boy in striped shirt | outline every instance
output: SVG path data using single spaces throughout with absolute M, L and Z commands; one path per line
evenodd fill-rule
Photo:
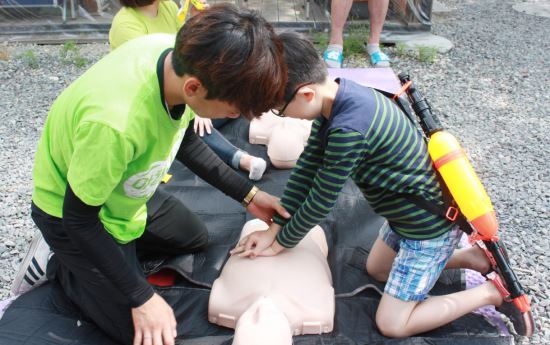
M 444 296 L 426 297 L 444 268 L 469 268 L 484 273 L 491 268 L 488 259 L 478 246 L 454 251 L 462 233 L 453 223 L 418 206 L 405 196 L 412 195 L 443 206 L 442 194 L 422 137 L 414 125 L 390 99 L 372 89 L 344 79 L 330 80 L 323 62 L 311 42 L 295 33 L 282 33 L 281 37 L 285 46 L 285 56 L 288 67 L 288 81 L 285 94 L 286 103 L 274 111 L 275 115 L 314 120 L 308 143 L 288 181 L 281 202 L 291 215 L 290 219 L 274 216 L 274 222 L 267 231 L 256 232 L 243 239 L 231 253 L 247 257 L 276 255 L 286 248 L 292 248 L 306 235 L 307 231 L 322 221 L 332 209 L 347 179 L 352 178 L 374 210 L 388 220 L 388 225 L 383 228 L 371 251 L 367 261 L 367 272 L 375 279 L 387 282 L 376 316 L 376 322 L 380 332 L 389 337 L 404 337 L 428 331 L 452 321 L 484 305 L 504 306 L 514 312 L 512 303 L 505 302 L 495 285 L 489 281 L 475 288 Z

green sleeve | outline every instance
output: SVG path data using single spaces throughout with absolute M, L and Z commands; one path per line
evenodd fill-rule
M 341 129 L 335 129 L 329 133 L 321 165 L 313 176 L 304 177 L 296 180 L 294 173 L 291 177 L 295 181 L 289 181 L 285 190 L 285 196 L 291 185 L 301 186 L 302 193 L 306 193 L 307 197 L 299 203 L 299 208 L 293 213 L 291 218 L 277 236 L 277 242 L 287 248 L 293 247 L 300 242 L 310 229 L 319 224 L 333 208 L 344 185 L 366 153 L 365 144 L 362 135 L 358 132 Z M 310 181 L 305 182 L 306 178 Z
M 312 124 L 311 132 L 308 141 L 293 170 L 285 188 L 284 194 L 281 199 L 281 204 L 292 216 L 307 197 L 310 188 L 318 168 L 322 165 L 324 149 L 320 146 L 320 140 L 318 136 L 318 131 L 321 124 L 319 120 L 315 120 Z M 286 224 L 288 220 L 276 214 L 273 217 L 274 222 L 282 226 Z
M 74 148 L 69 165 L 67 179 L 76 196 L 89 206 L 98 206 L 104 204 L 120 181 L 133 155 L 133 147 L 127 139 L 117 131 L 110 127 L 102 124 L 91 122 L 86 122 L 77 127 L 73 142 Z

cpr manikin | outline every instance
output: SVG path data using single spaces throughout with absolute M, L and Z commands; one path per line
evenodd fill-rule
M 249 140 L 250 144 L 260 144 L 268 146 L 267 153 L 273 166 L 280 169 L 290 169 L 294 167 L 307 142 L 311 129 L 311 121 L 284 117 L 279 117 L 268 111 L 258 118 L 254 118 L 250 123 Z
M 327 333 L 332 331 L 335 308 L 334 292 L 331 275 L 326 259 L 328 248 L 323 230 L 316 225 L 297 246 L 274 257 L 241 258 L 236 255 L 230 257 L 217 280 L 213 284 L 209 304 L 209 322 L 235 329 L 233 345 L 292 345 L 292 335 Z M 245 224 L 241 234 L 241 238 L 255 231 L 268 229 L 266 223 L 259 220 L 251 220 Z

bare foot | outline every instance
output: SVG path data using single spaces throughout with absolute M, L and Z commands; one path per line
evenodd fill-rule
M 490 262 L 488 258 L 482 249 L 479 246 L 475 245 L 470 247 L 456 250 L 451 258 L 448 263 L 446 268 L 465 268 L 474 270 L 479 272 L 483 274 L 487 273 L 491 267 Z
M 496 307 L 500 307 L 504 301 L 504 300 L 501 294 L 492 281 L 487 281 L 483 284 L 486 284 L 489 292 L 489 304 L 493 305 Z
M 464 268 L 468 268 L 474 270 L 483 274 L 487 273 L 491 269 L 491 265 L 489 259 L 483 250 L 478 245 L 474 245 L 471 247 L 463 249 L 464 251 L 463 255 L 464 255 L 463 259 L 466 265 Z

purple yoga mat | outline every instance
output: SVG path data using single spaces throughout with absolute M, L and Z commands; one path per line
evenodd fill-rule
M 14 300 L 18 298 L 18 296 L 14 296 L 10 297 L 5 300 L 0 301 L 0 317 L 1 319 L 5 311 L 11 304 Z
M 328 68 L 329 74 L 332 78 L 343 78 L 351 80 L 363 85 L 380 89 L 388 92 L 395 93 L 402 87 L 397 77 L 391 68 L 346 68 L 338 69 Z

